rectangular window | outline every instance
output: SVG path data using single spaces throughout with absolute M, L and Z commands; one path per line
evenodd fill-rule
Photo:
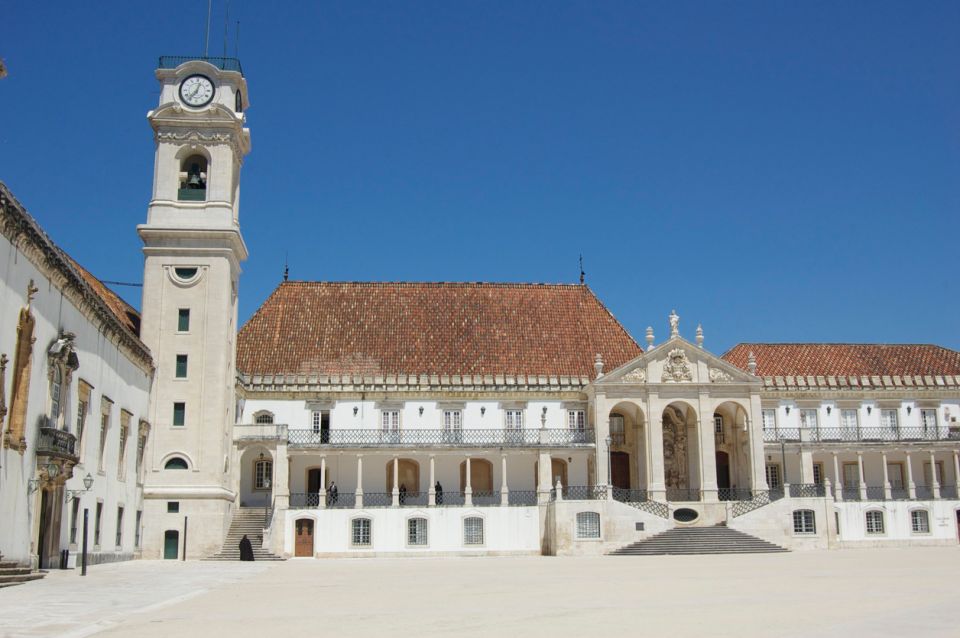
M 883 512 L 876 510 L 866 512 L 866 534 L 884 534 L 884 527 Z
M 359 518 L 352 521 L 352 545 L 358 547 L 371 546 L 371 520 L 366 518 Z
M 122 537 L 123 521 L 124 509 L 122 506 L 118 508 L 117 513 L 116 536 L 116 545 L 119 549 L 122 545 Z
M 97 467 L 99 472 L 104 472 L 104 466 L 105 452 L 110 416 L 109 411 L 101 414 L 101 425 Z
M 427 529 L 427 519 L 423 518 L 413 518 L 408 520 L 408 544 L 412 546 L 425 546 L 428 544 Z
M 142 469 L 147 437 L 147 427 L 146 423 L 141 421 L 140 426 L 140 430 L 138 434 L 136 457 L 136 468 L 137 482 L 142 481 Z
M 400 415 L 399 410 L 383 410 L 381 413 L 381 423 L 383 431 L 399 431 Z
M 582 431 L 585 429 L 585 410 L 568 410 L 567 415 L 568 429 Z
M 898 462 L 891 462 L 887 464 L 888 478 L 892 489 L 904 489 L 904 468 L 902 464 Z
M 175 402 L 173 405 L 173 426 L 185 426 L 185 402 Z
M 188 355 L 184 354 L 177 354 L 176 357 L 176 367 L 175 374 L 176 378 L 186 378 L 187 376 Z
M 258 460 L 255 464 L 254 489 L 261 490 L 265 490 L 270 489 L 270 482 L 272 479 L 272 461 L 268 460 Z
M 937 426 L 937 413 L 936 409 L 921 409 L 921 423 L 925 433 L 932 433 L 936 432 Z
M 483 519 L 478 517 L 472 517 L 464 519 L 464 545 L 483 545 L 484 541 Z
M 764 409 L 761 414 L 762 416 L 762 424 L 764 430 L 772 430 L 776 429 L 776 409 Z
M 86 401 L 80 400 L 78 402 L 76 428 L 76 449 L 81 449 L 83 438 L 85 419 L 88 405 Z
M 847 433 L 856 433 L 858 426 L 858 411 L 855 409 L 843 409 L 841 412 L 841 428 Z
M 811 510 L 797 510 L 793 512 L 793 525 L 795 534 L 816 534 L 815 523 L 815 513 Z
M 800 424 L 802 428 L 813 429 L 817 427 L 817 409 L 802 409 L 800 412 Z
M 186 308 L 179 308 L 178 311 L 178 325 L 177 330 L 180 332 L 188 332 L 190 328 L 190 310 Z
M 135 548 L 140 548 L 141 544 L 141 533 L 142 513 L 141 509 L 136 512 L 135 525 Z
M 444 410 L 443 415 L 444 438 L 449 442 L 462 442 L 462 414 L 461 410 Z
M 119 455 L 118 458 L 118 480 L 125 480 L 125 452 L 128 439 L 129 425 L 122 425 L 120 431 Z
M 167 513 L 179 513 L 179 502 L 175 501 L 167 501 Z
M 311 421 L 312 429 L 314 433 L 319 433 L 321 428 L 321 411 L 312 411 Z
M 523 428 L 523 410 L 505 410 L 505 427 L 509 430 L 519 430 Z
M 616 444 L 621 444 L 625 443 L 625 439 L 624 416 L 617 414 L 611 414 L 609 420 L 611 443 Z
M 817 485 L 823 485 L 823 476 L 824 476 L 822 463 L 814 463 L 813 468 L 814 483 Z
M 847 462 L 843 464 L 843 487 L 848 488 L 859 488 L 860 484 L 859 473 L 859 467 L 857 463 Z
M 913 533 L 923 534 L 930 533 L 928 512 L 925 510 L 913 510 L 911 513 L 911 529 Z
M 885 409 L 881 411 L 881 425 L 884 430 L 889 433 L 893 434 L 897 433 L 898 425 L 897 409 Z
M 578 539 L 600 539 L 600 515 L 596 512 L 579 512 L 576 517 L 576 535 Z
M 766 476 L 769 489 L 779 489 L 782 485 L 780 468 L 779 464 L 766 464 Z
M 77 537 L 80 499 L 75 497 L 72 501 L 71 517 L 70 538 L 70 543 L 74 545 L 77 543 Z
M 94 542 L 94 546 L 99 546 L 100 544 L 101 525 L 102 521 L 103 503 L 99 501 L 96 506 L 95 515 Z
M 924 462 L 923 470 L 924 474 L 924 485 L 931 488 L 933 484 L 933 477 L 931 473 L 931 465 L 929 461 Z M 936 465 L 936 480 L 939 485 L 943 486 L 943 462 L 937 460 Z

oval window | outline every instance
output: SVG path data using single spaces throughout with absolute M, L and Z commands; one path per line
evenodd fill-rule
M 175 274 L 179 279 L 184 280 L 188 280 L 192 279 L 196 276 L 198 269 L 195 267 L 175 267 L 174 270 Z
M 681 508 L 676 510 L 675 509 L 673 516 L 676 521 L 683 523 L 695 521 L 699 516 L 698 512 L 689 508 Z

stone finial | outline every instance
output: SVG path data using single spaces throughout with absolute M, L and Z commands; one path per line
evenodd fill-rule
M 696 331 L 696 342 L 699 347 L 703 348 L 704 337 L 703 332 L 702 325 L 698 324 Z
M 646 334 L 647 350 L 649 351 L 653 349 L 654 345 L 654 331 L 652 326 L 648 326 L 646 330 Z
M 603 376 L 604 361 L 601 353 L 597 353 L 595 356 L 595 360 L 594 365 L 595 370 L 596 378 L 599 378 Z
M 670 338 L 679 337 L 679 322 L 680 318 L 676 311 L 672 310 L 669 316 L 670 330 Z
M 748 355 L 748 363 L 747 367 L 750 374 L 756 376 L 756 370 L 757 366 L 756 359 L 754 352 L 750 351 Z

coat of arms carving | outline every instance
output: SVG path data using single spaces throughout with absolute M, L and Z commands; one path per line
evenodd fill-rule
M 690 362 L 685 351 L 680 348 L 675 348 L 669 352 L 668 357 L 663 367 L 662 382 L 679 382 L 692 381 L 693 377 Z

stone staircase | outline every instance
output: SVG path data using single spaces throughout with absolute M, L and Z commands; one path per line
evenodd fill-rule
M 677 527 L 611 552 L 611 555 L 679 555 L 761 553 L 787 552 L 787 549 L 739 531 L 731 529 L 722 524 L 708 527 Z
M 32 572 L 30 568 L 21 566 L 16 561 L 4 561 L 0 554 L 0 588 L 8 587 L 43 578 L 47 574 L 44 572 Z
M 261 507 L 240 507 L 234 513 L 229 530 L 225 538 L 223 546 L 220 552 L 205 560 L 232 561 L 240 561 L 239 543 L 245 534 L 252 544 L 255 561 L 278 561 L 283 559 L 262 547 L 262 535 L 267 513 L 267 508 Z

